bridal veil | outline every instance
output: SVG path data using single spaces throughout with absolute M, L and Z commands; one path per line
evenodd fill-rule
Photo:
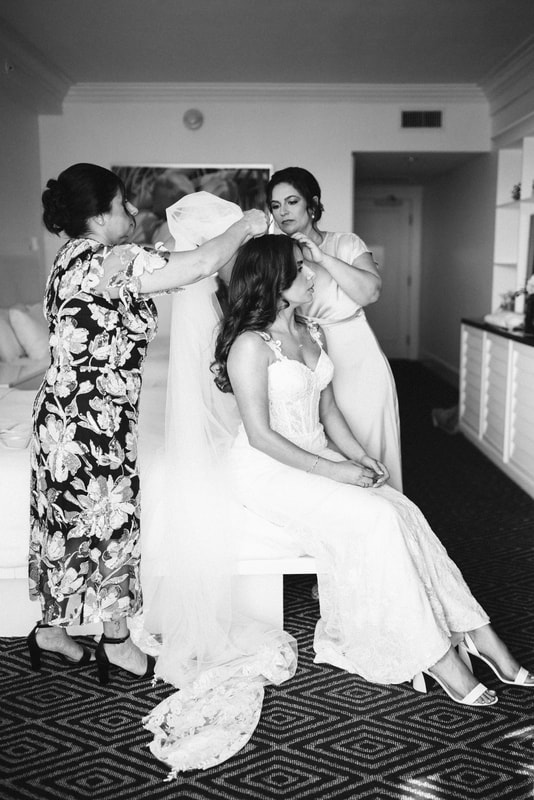
M 170 778 L 181 771 L 212 766 L 225 760 L 244 746 L 254 731 L 261 712 L 264 684 L 278 684 L 294 675 L 297 659 L 295 641 L 282 630 L 275 630 L 237 612 L 233 602 L 233 588 L 241 541 L 263 523 L 233 501 L 220 464 L 236 433 L 239 417 L 233 396 L 217 390 L 210 369 L 220 312 L 216 294 L 217 280 L 209 277 L 173 295 L 164 447 L 143 483 L 142 568 L 146 630 L 162 639 L 155 675 L 179 689 L 146 716 L 143 724 L 155 735 L 150 750 L 171 768 Z M 166 211 L 176 250 L 191 250 L 223 232 L 243 214 L 238 206 L 203 191 L 184 197 Z

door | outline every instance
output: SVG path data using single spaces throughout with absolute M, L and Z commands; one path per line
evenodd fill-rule
M 387 358 L 410 358 L 412 354 L 411 328 L 412 286 L 411 261 L 412 245 L 412 199 L 392 196 L 366 196 L 362 194 L 357 196 L 354 201 L 355 232 L 363 239 L 379 265 L 383 283 L 379 301 L 364 308 L 370 324 Z

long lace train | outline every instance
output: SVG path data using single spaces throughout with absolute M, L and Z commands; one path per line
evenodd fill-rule
M 154 734 L 151 751 L 171 768 L 171 777 L 184 770 L 204 769 L 222 762 L 238 751 L 252 736 L 261 712 L 265 684 L 278 684 L 294 675 L 297 662 L 297 643 L 287 634 L 236 614 L 232 600 L 232 588 L 241 539 L 253 535 L 251 520 L 230 496 L 220 462 L 232 444 L 239 420 L 235 400 L 216 389 L 210 369 L 215 332 L 220 316 L 216 295 L 216 281 L 212 277 L 191 286 L 173 296 L 170 357 L 167 394 L 165 444 L 144 479 L 142 489 L 142 574 L 144 601 L 144 630 L 136 633 L 144 648 L 159 650 L 155 676 L 180 689 L 157 706 L 143 719 L 144 726 Z M 224 230 L 243 214 L 238 207 L 205 192 L 183 198 L 167 211 L 170 229 L 181 249 L 193 249 Z M 160 648 L 148 634 L 157 634 L 162 643 Z

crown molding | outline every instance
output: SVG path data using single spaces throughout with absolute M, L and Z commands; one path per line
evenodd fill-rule
M 260 101 L 321 102 L 363 102 L 386 103 L 406 102 L 430 105 L 459 102 L 486 102 L 486 96 L 476 84 L 355 84 L 349 83 L 333 84 L 297 83 L 291 84 L 257 83 L 103 83 L 80 83 L 72 85 L 65 99 L 66 103 L 107 103 L 162 102 L 237 101 L 256 102 Z
M 517 48 L 498 64 L 481 80 L 480 85 L 490 103 L 498 103 L 504 95 L 513 93 L 516 85 L 524 79 L 529 80 L 531 84 L 534 67 L 534 34 L 523 42 L 521 46 Z
M 528 38 L 521 46 L 512 52 L 487 75 L 481 84 L 488 100 L 493 129 L 492 136 L 495 144 L 501 146 L 534 131 L 533 119 L 534 95 L 534 35 Z
M 515 119 L 512 124 L 495 129 L 492 133 L 492 140 L 495 147 L 500 148 L 509 146 L 514 147 L 526 137 L 532 137 L 534 134 L 534 110 L 518 119 Z
M 0 91 L 4 91 L 14 100 L 39 113 L 61 113 L 63 100 L 72 82 L 34 47 L 20 36 L 16 31 L 3 20 L 1 20 L 0 33 Z

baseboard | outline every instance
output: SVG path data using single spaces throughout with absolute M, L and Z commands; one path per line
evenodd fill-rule
M 422 354 L 418 360 L 428 369 L 457 390 L 459 390 L 459 370 L 434 356 Z

